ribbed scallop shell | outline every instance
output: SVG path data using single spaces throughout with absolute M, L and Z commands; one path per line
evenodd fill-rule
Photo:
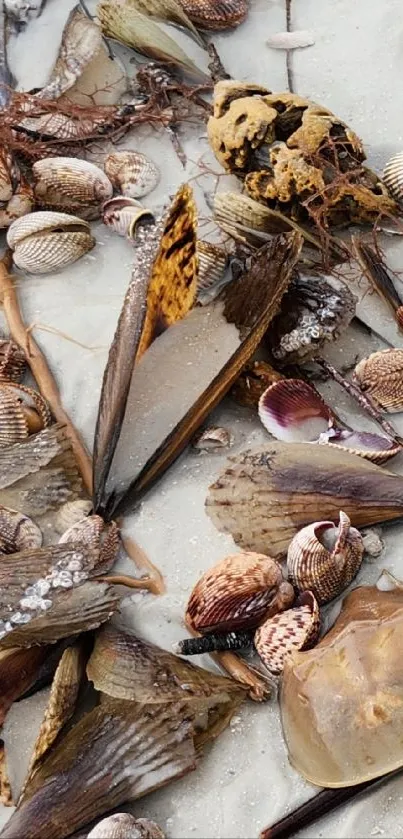
M 50 425 L 51 421 L 51 415 L 46 402 L 38 392 L 28 387 L 10 381 L 0 383 L 0 447 L 10 446 L 25 439 L 31 434 L 35 433 Z
M 188 627 L 201 633 L 216 631 L 228 631 L 255 627 L 267 616 L 290 606 L 294 598 L 292 587 L 284 579 L 279 565 L 272 559 L 264 555 L 251 552 L 246 552 L 229 556 L 205 572 L 194 588 L 189 599 L 186 612 L 186 623 Z
M 85 499 L 75 499 L 77 500 L 67 502 L 61 506 L 56 515 L 54 525 L 58 533 L 63 534 L 71 527 L 77 524 L 91 512 L 92 506 L 92 501 Z
M 88 161 L 75 158 L 63 157 L 41 159 L 33 164 L 32 168 L 35 184 L 35 195 L 38 206 L 49 209 L 72 212 L 87 220 L 100 217 L 102 204 L 113 196 L 113 187 L 108 177 L 99 167 Z
M 40 529 L 29 517 L 18 511 L 0 506 L 0 554 L 10 554 L 25 550 L 41 547 L 42 543 L 42 534 Z
M 115 522 L 106 524 L 102 518 L 98 515 L 94 514 L 83 518 L 69 527 L 59 539 L 59 544 L 71 542 L 78 542 L 86 544 L 90 548 L 97 548 L 99 551 L 99 560 L 97 566 L 97 573 L 101 573 L 108 570 L 113 564 L 116 558 L 119 548 L 119 533 L 118 528 Z
M 5 380 L 19 382 L 26 366 L 26 360 L 25 353 L 15 342 L 5 340 L 0 342 L 0 380 Z
M 160 178 L 160 172 L 157 166 L 148 158 L 144 154 L 134 151 L 123 151 L 112 153 L 105 158 L 104 165 L 105 172 L 115 188 L 125 196 L 133 198 L 140 198 L 149 194 L 158 185 Z
M 102 210 L 102 216 L 104 224 L 114 230 L 118 235 L 130 238 L 134 238 L 136 231 L 137 224 L 141 219 L 153 221 L 154 217 L 150 210 L 146 209 L 137 201 L 133 198 L 117 196 L 104 203 Z
M 193 23 L 198 27 L 208 30 L 220 30 L 237 26 L 244 21 L 247 15 L 249 6 L 247 0 L 220 0 L 220 3 L 215 0 L 179 0 L 179 3 Z
M 315 645 L 320 631 L 320 613 L 317 601 L 311 591 L 306 591 L 297 598 L 293 607 L 265 621 L 255 634 L 254 641 L 255 647 L 265 666 L 273 676 L 279 676 L 282 672 L 286 661 L 295 651 L 307 649 Z
M 7 242 L 10 248 L 14 251 L 13 255 L 14 263 L 20 268 L 30 273 L 41 274 L 62 268 L 74 262 L 95 246 L 95 241 L 91 234 L 88 223 L 77 217 L 62 213 L 47 211 L 39 211 L 23 216 L 12 223 L 7 234 Z
M 403 200 L 403 152 L 400 152 L 392 157 L 385 166 L 383 173 L 383 180 L 392 198 L 401 203 Z
M 309 384 L 299 379 L 283 379 L 270 386 L 260 397 L 258 410 L 260 419 L 268 432 L 278 439 L 288 442 L 316 441 L 321 433 L 327 430 L 333 419 L 333 414 L 321 397 Z
M 403 411 L 403 349 L 386 349 L 372 354 L 357 365 L 354 372 L 354 379 L 361 389 L 366 393 L 386 412 L 395 413 Z
M 137 819 L 132 815 L 128 813 L 117 813 L 102 820 L 92 829 L 88 835 L 87 839 L 164 839 L 165 835 L 160 828 L 157 823 L 147 819 Z
M 313 592 L 319 604 L 327 603 L 343 592 L 355 577 L 360 567 L 364 551 L 363 539 L 359 531 L 351 526 L 349 517 L 341 510 L 338 529 L 332 521 L 316 522 L 298 532 L 289 545 L 287 557 L 287 564 L 290 582 L 301 592 L 308 590 Z

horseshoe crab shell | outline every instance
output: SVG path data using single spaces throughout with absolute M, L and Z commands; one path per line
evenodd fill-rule
M 74 262 L 94 247 L 95 241 L 90 231 L 89 224 L 78 217 L 62 213 L 47 211 L 38 211 L 27 215 L 13 222 L 7 233 L 7 243 L 13 251 L 14 264 L 21 269 L 34 274 L 43 274 L 65 267 Z
M 85 219 L 93 219 L 100 216 L 102 203 L 112 197 L 113 191 L 112 184 L 106 174 L 96 165 L 88 161 L 75 158 L 63 157 L 41 159 L 34 163 L 32 168 L 35 184 L 35 197 L 38 205 L 44 209 L 69 212 L 74 213 Z
M 37 391 L 14 382 L 9 381 L 0 383 L 0 447 L 8 446 L 21 441 L 50 425 L 51 421 L 51 415 L 47 403 Z
M 140 198 L 145 196 L 155 189 L 160 179 L 160 172 L 158 168 L 150 159 L 140 152 L 132 151 L 120 151 L 109 154 L 104 161 L 104 166 L 105 172 L 114 187 L 125 196 L 132 198 Z
M 342 610 L 334 626 L 312 651 L 294 653 L 285 665 L 281 690 L 281 710 L 283 729 L 291 763 L 311 783 L 326 787 L 348 787 L 380 776 L 403 765 L 403 757 L 401 745 L 403 732 L 403 592 L 400 587 L 389 591 L 379 591 L 377 587 L 359 587 L 345 598 Z

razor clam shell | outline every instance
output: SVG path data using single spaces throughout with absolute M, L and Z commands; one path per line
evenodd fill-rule
M 102 169 L 88 161 L 76 158 L 62 157 L 40 159 L 33 164 L 32 171 L 34 177 L 36 202 L 38 206 L 51 210 L 67 211 L 73 213 L 77 213 L 82 219 L 93 219 L 99 217 L 101 213 L 101 205 L 113 195 L 113 188 L 109 179 Z
M 292 538 L 300 528 L 319 520 L 336 520 L 340 509 L 344 510 L 354 526 L 360 527 L 400 518 L 403 514 L 403 479 L 359 457 L 334 447 L 299 443 L 288 444 L 275 441 L 268 446 L 255 450 L 249 450 L 228 459 L 229 465 L 210 488 L 206 503 L 206 511 L 218 530 L 231 534 L 236 544 L 245 550 L 267 553 L 276 558 L 283 557 Z
M 123 195 L 134 199 L 144 197 L 154 190 L 160 180 L 160 172 L 158 168 L 150 159 L 140 152 L 134 151 L 117 151 L 108 155 L 104 161 L 104 167 L 106 175 L 115 188 L 120 191 Z
M 92 829 L 88 835 L 87 839 L 165 839 L 165 835 L 156 823 L 147 819 L 137 819 L 129 813 L 117 813 L 102 820 Z
M 354 379 L 358 386 L 373 399 L 382 410 L 389 413 L 403 412 L 403 349 L 388 349 L 373 353 L 358 363 L 354 371 Z
M 84 70 L 99 51 L 102 46 L 102 33 L 100 27 L 76 6 L 71 12 L 68 18 L 63 31 L 59 53 L 47 84 L 36 96 L 43 99 L 57 99 L 73 86 Z
M 39 527 L 27 516 L 15 510 L 0 506 L 0 554 L 12 554 L 23 550 L 41 547 L 42 543 L 42 533 Z
M 401 152 L 392 157 L 385 166 L 383 173 L 383 181 L 386 186 L 389 193 L 393 199 L 400 203 L 403 201 L 403 153 Z

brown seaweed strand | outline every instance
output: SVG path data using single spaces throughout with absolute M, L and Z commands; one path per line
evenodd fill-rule
M 164 579 L 158 567 L 153 564 L 144 550 L 129 536 L 124 536 L 120 529 L 120 536 L 123 548 L 129 559 L 133 561 L 138 569 L 145 569 L 149 572 L 149 576 L 145 581 L 145 578 L 140 578 L 141 587 L 145 588 L 145 582 L 147 582 L 147 587 L 152 594 L 159 595 L 165 593 L 165 586 Z M 117 523 L 120 528 L 122 524 L 122 520 L 118 520 Z
M 290 94 L 295 92 L 294 87 L 294 80 L 292 62 L 293 61 L 292 54 L 292 50 L 288 49 L 286 52 L 286 58 L 287 80 Z M 292 0 L 285 0 L 286 12 L 286 31 L 291 33 L 291 6 Z
M 367 414 L 381 426 L 387 435 L 399 445 L 403 445 L 403 439 L 394 428 L 382 415 L 375 404 L 366 393 L 365 395 L 356 385 L 346 379 L 328 362 L 322 358 L 316 358 L 314 362 L 330 375 L 360 406 Z
M 66 429 L 66 433 L 71 441 L 74 454 L 87 492 L 92 496 L 92 467 L 91 458 L 79 434 L 62 406 L 59 391 L 53 375 L 42 352 L 30 333 L 23 321 L 13 278 L 9 273 L 12 263 L 11 253 L 7 251 L 0 263 L 0 298 L 11 336 L 24 352 L 31 371 L 38 385 L 39 390 L 48 403 L 56 421 L 64 425 Z

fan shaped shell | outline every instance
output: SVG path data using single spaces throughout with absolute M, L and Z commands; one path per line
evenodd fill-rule
M 106 174 L 96 165 L 88 161 L 75 158 L 63 157 L 41 159 L 35 163 L 32 168 L 35 184 L 35 195 L 38 205 L 52 210 L 66 210 L 73 213 L 77 213 L 82 218 L 96 218 L 100 215 L 102 203 L 112 197 L 113 191 L 112 184 Z
M 278 676 L 282 673 L 286 661 L 295 651 L 307 649 L 315 644 L 318 638 L 321 624 L 319 606 L 312 592 L 306 590 L 296 601 L 293 607 L 274 616 L 265 621 L 257 630 L 254 637 L 254 643 L 257 651 L 265 666 L 273 676 Z
M 361 389 L 371 397 L 384 411 L 392 413 L 403 411 L 403 349 L 387 349 L 376 352 L 359 362 L 354 371 L 354 379 Z
M 153 191 L 160 181 L 160 172 L 158 168 L 150 159 L 140 152 L 134 151 L 118 151 L 107 156 L 104 162 L 105 172 L 115 188 L 125 196 L 133 198 L 141 198 Z

